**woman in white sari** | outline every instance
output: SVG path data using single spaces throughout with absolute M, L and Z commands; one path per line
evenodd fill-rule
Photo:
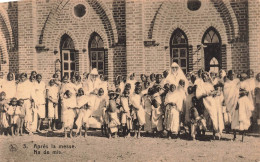
M 209 115 L 213 125 L 213 137 L 215 140 L 215 133 L 219 133 L 219 138 L 221 138 L 222 132 L 224 128 L 224 126 L 222 112 L 221 108 L 217 102 L 220 102 L 215 98 L 217 94 L 212 84 L 208 82 L 210 80 L 208 80 L 209 78 L 206 73 L 203 73 L 202 75 L 203 83 L 199 84 L 196 90 L 196 97 L 199 99 L 203 98 L 203 103 L 205 107 L 207 112 Z M 206 113 L 205 110 L 204 112 Z
M 37 111 L 34 107 L 34 104 L 30 102 L 33 101 L 35 98 L 35 90 L 33 84 L 33 82 L 31 82 L 27 79 L 27 75 L 26 73 L 22 73 L 20 76 L 20 81 L 17 85 L 16 97 L 19 99 L 23 99 L 24 101 L 24 105 L 26 109 L 25 121 L 25 125 L 26 129 L 29 133 L 36 132 L 37 126 Z
M 224 86 L 224 96 L 227 109 L 231 114 L 231 127 L 234 131 L 234 141 L 236 138 L 236 131 L 242 131 L 247 130 L 250 125 L 251 110 L 253 109 L 253 105 L 252 104 L 249 100 L 247 96 L 242 93 L 246 92 L 242 89 L 240 93 L 240 88 L 243 88 L 243 82 L 241 86 L 241 84 L 239 80 L 238 79 L 234 79 L 234 74 L 232 70 L 231 69 L 228 73 L 228 78 Z M 242 137 L 242 142 L 243 140 L 243 135 Z
M 179 85 L 179 81 L 182 80 L 184 80 L 185 84 L 185 88 L 184 86 L 185 91 L 187 91 L 187 87 L 189 86 L 189 82 L 186 77 L 179 65 L 175 62 L 173 62 L 171 66 L 171 68 L 170 72 L 165 79 L 164 84 L 168 83 L 170 84 Z

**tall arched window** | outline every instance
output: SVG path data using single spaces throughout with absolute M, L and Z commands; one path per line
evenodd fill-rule
M 76 55 L 74 43 L 70 36 L 66 34 L 64 34 L 61 38 L 60 46 L 61 56 L 61 71 L 62 77 L 66 75 L 71 77 L 76 70 Z
M 204 49 L 205 68 L 206 71 L 217 70 L 217 73 L 221 66 L 221 39 L 219 34 L 216 30 L 215 28 L 211 27 L 209 28 L 208 28 L 203 37 L 202 42 L 202 43 L 207 46 Z
M 89 43 L 89 49 L 90 63 L 91 69 L 96 68 L 98 69 L 99 74 L 107 75 L 107 69 L 105 68 L 107 63 L 106 58 L 104 46 L 104 43 L 102 39 L 97 33 L 93 33 L 91 36 Z
M 180 29 L 178 28 L 173 32 L 170 43 L 170 49 L 171 59 L 171 63 L 174 62 L 178 63 L 179 65 L 182 69 L 184 73 L 187 73 L 188 71 L 188 41 L 187 37 L 184 32 Z

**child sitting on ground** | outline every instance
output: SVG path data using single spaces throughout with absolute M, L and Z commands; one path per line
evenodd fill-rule
M 193 97 L 192 100 L 193 105 L 190 109 L 190 124 L 191 122 L 190 131 L 191 137 L 194 141 L 196 137 L 196 134 L 200 135 L 202 135 L 200 134 L 205 135 L 206 127 L 206 121 L 201 114 L 201 116 L 199 116 L 198 110 L 197 112 L 198 101 L 196 97 Z

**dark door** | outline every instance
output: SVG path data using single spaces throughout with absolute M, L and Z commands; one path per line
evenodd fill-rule
M 207 47 L 204 48 L 204 52 L 205 64 L 205 69 L 206 71 L 210 71 L 211 67 L 218 67 L 219 70 L 221 68 L 219 63 L 221 62 L 221 49 L 219 44 L 207 44 Z M 212 62 L 212 58 L 213 60 L 215 57 L 218 63 L 217 64 L 213 64 Z
M 218 72 L 218 71 L 221 67 L 221 61 L 222 63 L 221 56 L 221 39 L 219 34 L 216 30 L 215 28 L 211 27 L 207 29 L 202 39 L 202 43 L 207 46 L 205 47 L 204 48 L 204 54 L 205 70 L 207 71 L 211 71 Z

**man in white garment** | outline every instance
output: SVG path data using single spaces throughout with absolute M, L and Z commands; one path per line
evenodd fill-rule
M 97 69 L 95 68 L 93 68 L 86 83 L 83 88 L 83 89 L 85 93 L 85 94 L 89 94 L 95 91 L 95 90 L 97 91 L 99 89 L 100 85 L 100 78 L 99 80 L 98 75 L 99 75 Z
M 44 82 L 43 83 L 41 74 L 37 74 L 36 76 L 35 89 L 35 105 L 37 110 L 38 116 L 38 120 L 37 131 L 40 132 L 40 127 L 42 123 L 42 121 L 45 117 L 45 109 L 46 93 L 46 86 Z
M 16 98 L 18 99 L 22 99 L 24 100 L 24 104 L 26 111 L 25 122 L 25 126 L 26 130 L 30 133 L 35 132 L 37 128 L 37 115 L 36 111 L 33 106 L 34 102 L 35 92 L 31 82 L 27 79 L 27 75 L 26 73 L 22 73 L 20 76 L 20 80 L 18 84 L 17 85 Z

